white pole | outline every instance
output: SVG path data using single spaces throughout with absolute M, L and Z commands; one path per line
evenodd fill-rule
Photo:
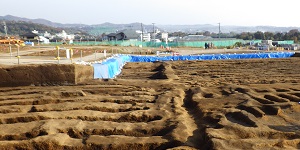
M 58 45 L 57 47 L 56 47 L 58 52 L 57 53 L 58 57 L 57 55 L 58 64 L 60 64 L 59 49 L 60 49 Z
M 82 61 L 82 49 L 80 52 L 80 61 Z
M 73 49 L 71 47 L 70 52 L 71 64 L 73 64 Z
M 20 60 L 19 51 L 19 45 L 17 45 L 17 52 L 18 64 L 20 64 Z
M 10 56 L 10 59 L 12 59 L 12 53 L 11 44 L 9 43 Z

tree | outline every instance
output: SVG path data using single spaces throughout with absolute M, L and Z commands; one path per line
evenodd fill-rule
M 293 39 L 295 43 L 298 43 L 298 37 L 296 36 L 294 36 Z
M 258 30 L 255 34 L 254 32 L 254 38 L 256 39 L 265 40 L 265 36 L 263 32 L 259 31 Z
M 210 36 L 212 34 L 208 31 L 206 31 L 202 34 L 205 36 Z
M 264 35 L 265 35 L 265 39 L 268 40 L 274 40 L 274 34 L 271 32 L 265 32 Z
M 187 33 L 181 32 L 173 32 L 175 33 L 170 33 L 170 36 L 174 36 L 175 38 L 175 36 L 179 37 L 183 37 L 189 35 Z
M 248 32 L 244 32 L 240 34 L 237 34 L 235 37 L 239 39 L 248 40 L 253 40 L 253 33 Z
M 279 32 L 274 35 L 273 36 L 274 40 L 278 40 L 278 41 L 282 40 L 283 37 L 283 33 Z
M 237 42 L 233 45 L 237 47 L 241 47 L 242 45 L 242 43 L 241 42 Z

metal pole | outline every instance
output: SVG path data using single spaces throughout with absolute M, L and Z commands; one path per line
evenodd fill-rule
M 12 59 L 12 51 L 10 42 L 9 43 L 10 56 L 10 59 Z
M 141 23 L 142 36 L 141 39 L 142 45 L 143 47 L 143 24 Z
M 73 49 L 71 47 L 70 52 L 71 65 L 72 63 L 73 65 Z
M 153 24 L 153 40 L 155 43 L 155 25 L 154 27 L 155 23 L 151 23 Z
M 219 37 L 220 39 L 221 28 L 220 27 L 220 23 L 218 23 L 219 25 Z
M 20 64 L 20 60 L 19 51 L 19 45 L 17 45 L 17 54 L 18 64 Z
M 155 33 L 155 28 L 154 27 L 155 23 L 151 23 L 153 24 L 153 33 Z
M 80 61 L 82 61 L 82 49 L 80 52 Z
M 57 54 L 58 56 L 57 55 L 58 64 L 60 64 L 60 60 L 59 51 L 60 48 L 58 46 L 56 47 L 58 52 Z
M 94 53 L 95 55 L 95 61 L 97 58 L 96 53 L 96 49 Z
M 17 56 L 19 56 L 19 46 L 16 47 L 18 47 L 17 52 Z

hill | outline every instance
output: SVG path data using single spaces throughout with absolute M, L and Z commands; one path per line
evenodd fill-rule
M 16 21 L 27 22 L 32 23 L 45 25 L 57 28 L 68 28 L 81 27 L 86 25 L 80 24 L 65 24 L 53 22 L 50 21 L 45 19 L 31 19 L 19 17 L 10 15 L 5 15 L 7 16 L 0 16 L 0 20 L 12 21 Z
M 82 32 L 87 33 L 91 35 L 98 36 L 104 33 L 110 33 L 115 32 L 126 29 L 141 30 L 143 29 L 146 32 L 153 32 L 153 25 L 147 25 L 139 23 L 121 24 L 105 23 L 93 25 L 77 24 L 65 24 L 53 22 L 45 19 L 31 19 L 18 17 L 10 15 L 0 16 L 0 21 L 2 20 L 6 21 L 9 25 L 8 30 L 9 28 L 9 33 L 14 34 L 18 34 L 22 33 L 27 32 L 33 29 L 37 30 L 42 31 L 54 32 L 64 30 L 71 33 Z M 219 32 L 219 25 L 203 24 L 197 24 L 195 25 L 156 25 L 155 28 L 163 31 L 170 32 L 177 32 L 179 31 L 187 33 L 192 33 L 207 31 L 217 33 Z M 287 32 L 293 29 L 300 29 L 299 27 L 286 27 L 264 26 L 223 26 L 221 23 L 221 33 L 228 33 L 233 32 L 237 33 L 248 32 L 255 32 L 259 31 L 266 32 Z M 0 32 L 4 33 L 2 29 L 0 27 Z
M 17 35 L 23 34 L 34 30 L 38 30 L 39 32 L 43 32 L 47 31 L 50 33 L 56 33 L 60 32 L 64 30 L 69 33 L 75 33 L 79 32 L 81 33 L 85 33 L 96 36 L 100 35 L 104 33 L 109 33 L 116 32 L 121 30 L 128 29 L 140 30 L 143 28 L 142 27 L 141 23 L 122 24 L 118 24 L 106 23 L 94 25 L 74 24 L 64 24 L 52 22 L 44 19 L 32 19 L 24 18 L 8 15 L 6 16 L 0 16 L 0 22 L 5 21 L 8 27 L 8 34 Z M 151 25 L 143 25 L 144 32 L 145 31 L 153 32 L 153 26 Z M 0 27 L 0 33 L 4 34 L 4 29 Z
M 228 33 L 233 32 L 237 33 L 248 32 L 255 32 L 259 31 L 264 32 L 287 32 L 293 29 L 300 29 L 299 27 L 286 27 L 266 26 L 222 26 L 221 24 L 221 32 L 224 33 Z M 207 31 L 217 33 L 219 32 L 219 26 L 217 25 L 203 24 L 199 24 L 197 25 L 159 25 L 160 28 L 169 32 L 177 32 L 179 31 L 187 33 L 191 33 L 202 32 Z

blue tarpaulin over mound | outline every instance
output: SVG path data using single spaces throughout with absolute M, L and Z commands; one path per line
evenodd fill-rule
M 126 62 L 130 62 L 131 58 L 131 56 L 121 55 L 121 56 L 108 59 L 104 62 L 100 64 L 93 64 L 94 70 L 94 78 L 108 79 L 113 78 L 117 75 L 120 74 L 122 68 L 125 64 Z
M 293 56 L 296 52 L 272 52 L 268 53 L 254 53 L 232 54 L 204 54 L 200 55 L 180 56 L 147 56 L 125 55 L 119 55 L 115 57 L 111 58 L 100 64 L 93 64 L 94 70 L 94 78 L 108 79 L 113 78 L 122 72 L 121 71 L 121 70 L 123 66 L 124 66 L 126 62 L 147 62 L 164 61 L 168 61 L 199 60 L 215 60 L 236 59 L 247 59 L 262 58 L 260 59 L 267 58 L 285 58 Z

